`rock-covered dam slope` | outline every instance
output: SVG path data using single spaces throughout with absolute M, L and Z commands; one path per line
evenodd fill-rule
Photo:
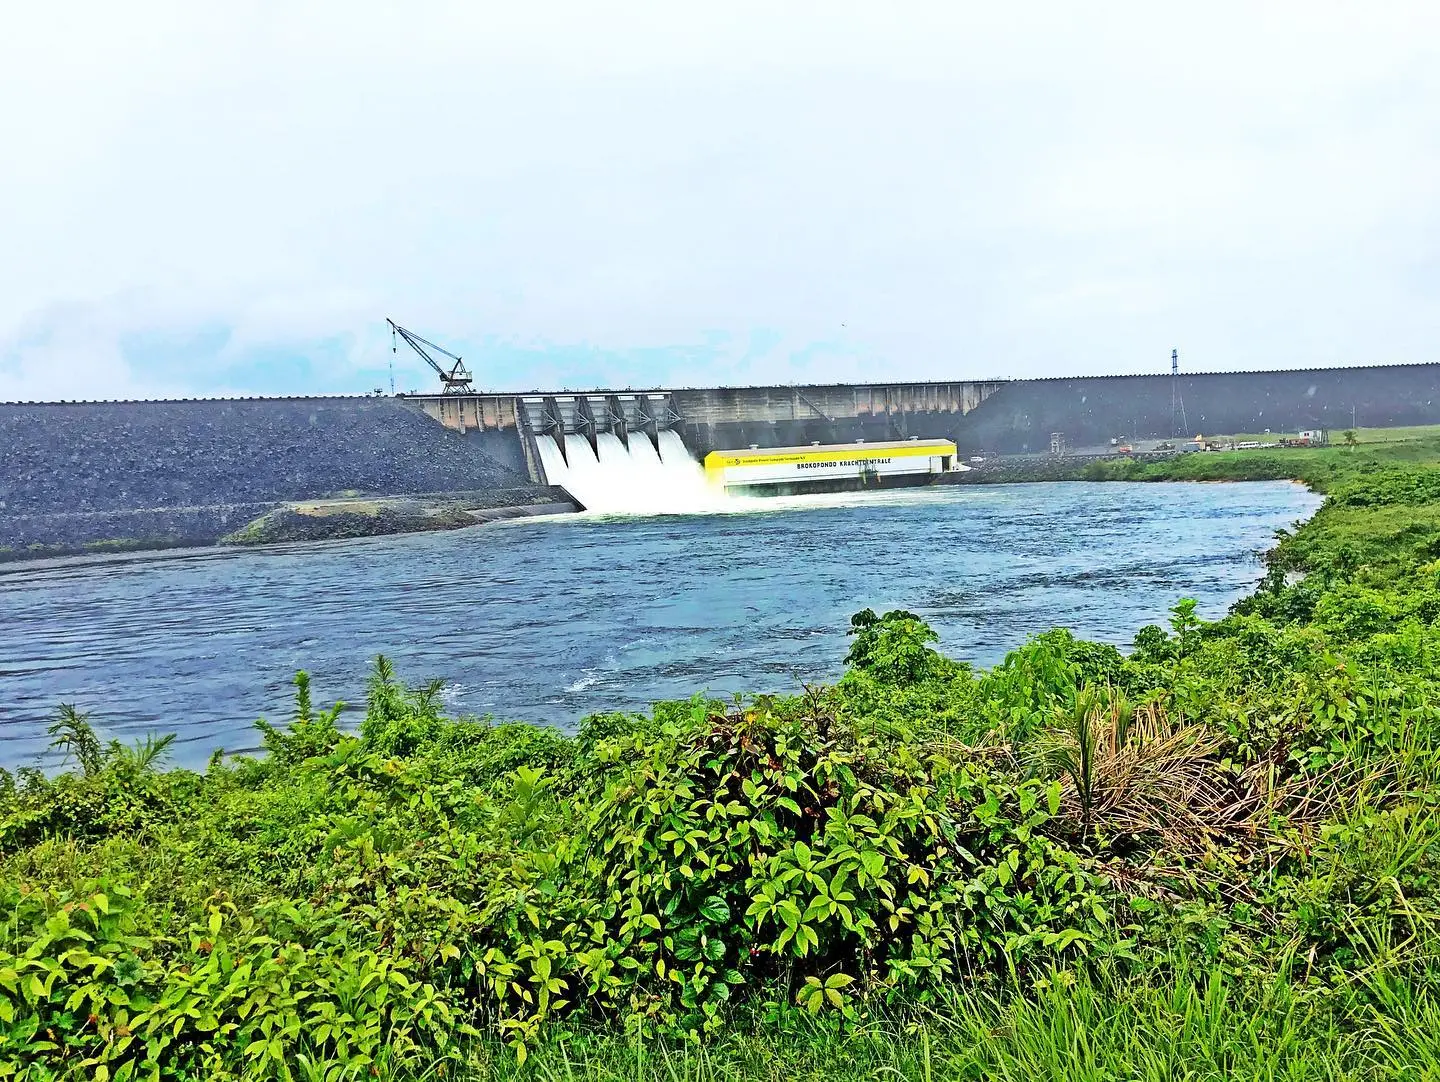
M 393 399 L 321 399 L 29 404 L 0 404 L 0 547 L 11 555 L 213 543 L 270 509 L 289 502 L 341 497 L 463 493 L 467 506 L 503 506 L 553 503 L 564 495 L 527 480 L 513 434 L 452 432 Z

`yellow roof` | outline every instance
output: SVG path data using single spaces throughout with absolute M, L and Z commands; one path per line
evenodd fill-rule
M 922 448 L 932 451 L 954 451 L 956 445 L 954 439 L 882 439 L 872 444 L 806 444 L 802 447 L 745 447 L 730 451 L 710 451 L 714 455 L 739 455 L 743 457 L 763 458 L 774 455 L 808 454 L 812 451 L 895 451 Z
M 952 455 L 957 452 L 953 441 L 938 439 L 912 440 L 810 445 L 768 448 L 752 448 L 711 451 L 705 458 L 707 464 L 724 458 L 734 465 L 737 460 L 764 462 L 785 459 L 829 458 L 846 457 L 864 458 L 903 455 Z

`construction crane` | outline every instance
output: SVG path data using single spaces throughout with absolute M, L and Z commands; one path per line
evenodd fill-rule
M 1180 385 L 1178 358 L 1178 350 L 1172 348 L 1172 435 L 1182 436 L 1189 431 Z
M 427 363 L 439 375 L 444 394 L 472 394 L 472 375 L 464 365 L 460 357 L 437 345 L 417 335 L 387 318 L 392 330 L 392 354 L 397 351 L 397 336 L 404 339 Z M 449 370 L 436 360 L 431 351 L 440 354 L 454 362 Z

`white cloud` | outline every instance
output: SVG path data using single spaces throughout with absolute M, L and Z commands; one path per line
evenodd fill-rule
M 0 66 L 0 395 L 77 396 L 73 382 L 136 392 L 185 380 L 120 351 L 126 337 L 234 327 L 220 365 L 266 350 L 343 338 L 352 370 L 385 366 L 384 316 L 393 315 L 485 365 L 483 350 L 547 350 L 544 364 L 495 371 L 513 385 L 579 379 L 598 351 L 617 374 L 632 351 L 667 349 L 696 357 L 708 335 L 739 343 L 764 329 L 783 342 L 760 359 L 723 353 L 710 372 L 679 365 L 687 382 L 772 376 L 978 377 L 1162 369 L 1174 344 L 1198 367 L 1247 367 L 1431 358 L 1437 329 L 1440 156 L 1440 16 L 1430 4 L 1217 3 L 1204 6 L 914 3 L 527 3 L 142 3 L 26 6 L 8 14 Z M 344 366 L 321 373 L 350 390 Z

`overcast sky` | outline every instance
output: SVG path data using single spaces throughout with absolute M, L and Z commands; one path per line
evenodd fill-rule
M 487 388 L 1019 377 L 1167 370 L 1171 347 L 1196 371 L 1440 359 L 1440 5 L 1388 3 L 841 3 L 657 2 L 168 3 L 8 4 L 0 44 L 0 399 L 364 391 L 389 384 L 388 316 L 463 354 Z M 404 353 L 395 359 L 398 390 L 435 383 Z

